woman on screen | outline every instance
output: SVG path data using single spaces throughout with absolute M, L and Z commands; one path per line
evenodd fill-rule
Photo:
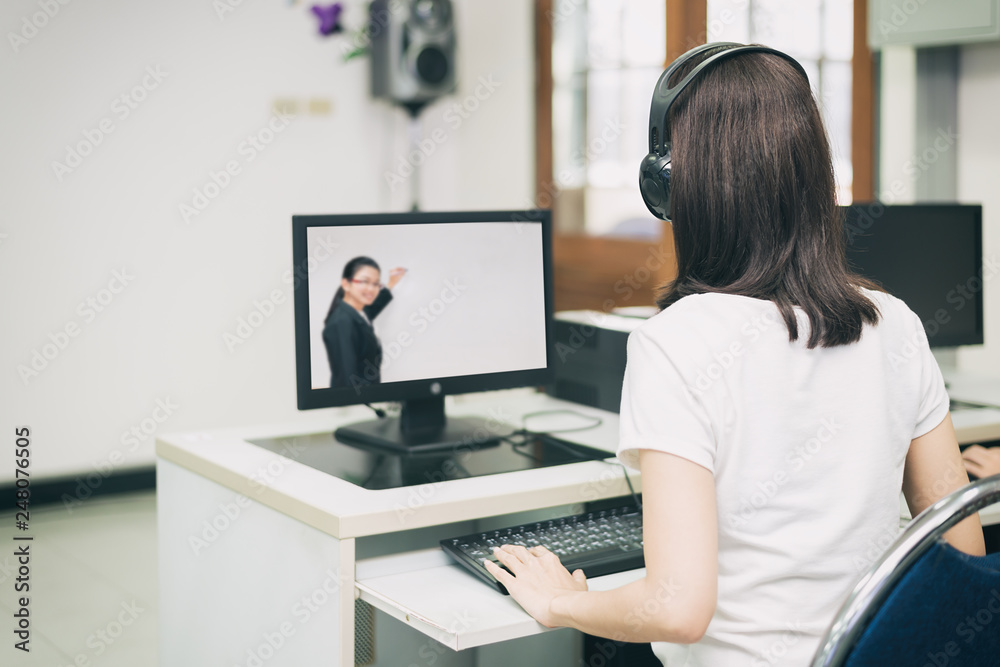
M 643 162 L 642 196 L 650 210 L 671 223 L 678 273 L 657 298 L 661 310 L 629 335 L 620 416 L 619 460 L 641 471 L 645 574 L 641 579 L 612 590 L 589 590 L 582 570 L 570 574 L 546 548 L 504 545 L 493 553 L 509 572 L 490 562 L 485 566 L 526 610 L 547 627 L 569 627 L 622 642 L 652 642 L 655 654 L 668 666 L 807 665 L 853 585 L 898 534 L 901 489 L 914 516 L 946 494 L 968 483 L 949 413 L 949 398 L 919 318 L 903 303 L 848 270 L 828 140 L 803 67 L 787 55 L 761 47 L 723 43 L 688 51 L 660 77 L 650 123 L 650 154 Z M 970 553 L 985 553 L 979 519 L 974 515 L 945 534 L 951 545 Z
M 406 273 L 406 269 L 396 268 L 391 270 L 388 286 L 382 285 L 379 265 L 370 257 L 360 256 L 352 259 L 344 267 L 341 282 L 325 319 L 323 338 L 331 371 L 331 388 L 357 387 L 380 383 L 381 379 L 382 348 L 373 328 L 372 321 L 392 299 L 391 290 Z

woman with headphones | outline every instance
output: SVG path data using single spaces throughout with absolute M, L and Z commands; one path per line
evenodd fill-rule
M 902 489 L 913 515 L 967 482 L 950 417 L 948 396 L 919 319 L 900 301 L 849 271 L 827 137 L 805 72 L 793 58 L 764 46 L 718 43 L 695 48 L 677 59 L 658 80 L 651 108 L 648 154 L 639 172 L 642 197 L 655 216 L 671 221 L 679 273 L 658 296 L 660 311 L 631 334 L 621 407 L 619 460 L 642 471 L 645 578 L 609 591 L 589 591 L 582 571 L 569 573 L 547 549 L 505 545 L 495 553 L 508 572 L 487 561 L 486 567 L 531 615 L 548 627 L 566 626 L 619 641 L 649 642 L 665 665 L 808 665 L 824 632 L 861 574 L 899 532 L 899 496 Z M 982 533 L 975 514 L 948 533 L 950 544 L 970 553 L 984 553 Z
M 380 284 L 380 266 L 370 257 L 360 256 L 350 260 L 344 267 L 341 282 L 325 319 L 323 338 L 331 371 L 331 388 L 355 387 L 379 383 L 381 379 L 382 348 L 373 328 L 372 321 L 392 299 L 391 290 L 406 273 L 406 269 L 400 268 L 391 269 L 388 286 Z

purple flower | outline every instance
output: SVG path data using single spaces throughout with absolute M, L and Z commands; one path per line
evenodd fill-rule
M 327 6 L 313 5 L 311 8 L 312 13 L 319 19 L 319 34 L 326 36 L 343 31 L 343 27 L 340 23 L 340 19 L 343 9 L 343 5 L 340 1 Z

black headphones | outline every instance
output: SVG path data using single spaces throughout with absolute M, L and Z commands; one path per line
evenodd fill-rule
M 704 70 L 720 60 L 740 53 L 755 52 L 767 52 L 780 56 L 792 63 L 808 82 L 808 76 L 800 64 L 789 55 L 767 47 L 755 45 L 745 45 L 729 42 L 716 42 L 695 47 L 677 58 L 659 78 L 655 87 L 652 99 L 649 122 L 649 152 L 641 162 L 639 178 L 640 192 L 646 206 L 653 215 L 664 220 L 670 220 L 671 143 L 667 138 L 668 115 L 671 106 L 684 89 Z M 688 60 L 712 48 L 730 47 L 707 58 L 696 66 L 685 78 L 672 88 L 668 88 L 668 82 L 676 71 Z

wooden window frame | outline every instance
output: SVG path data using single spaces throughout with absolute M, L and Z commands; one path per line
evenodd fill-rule
M 638 241 L 556 233 L 553 240 L 556 310 L 581 309 L 608 311 L 615 307 L 653 304 L 657 288 L 677 275 L 671 226 L 664 221 L 661 241 Z M 852 67 L 852 110 L 851 131 L 852 189 L 854 201 L 874 200 L 874 82 L 872 56 L 867 44 L 867 0 L 854 0 L 854 31 Z M 535 136 L 536 206 L 551 206 L 558 195 L 553 173 L 552 98 L 553 91 L 552 60 L 554 0 L 535 0 L 536 99 Z M 666 65 L 687 50 L 704 43 L 707 37 L 707 0 L 666 0 Z

